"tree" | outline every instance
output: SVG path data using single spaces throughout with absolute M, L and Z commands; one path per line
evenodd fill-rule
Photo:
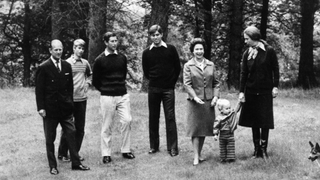
M 206 43 L 207 49 L 207 50 L 204 55 L 204 57 L 210 60 L 211 60 L 211 56 L 212 40 L 211 41 L 212 37 L 211 35 L 212 31 L 211 23 L 212 21 L 211 7 L 212 9 L 212 0 L 203 0 L 202 5 L 203 9 L 204 21 L 204 32 L 203 36 Z
M 263 4 L 261 14 L 261 21 L 260 28 L 261 38 L 265 40 L 266 40 L 266 32 L 267 28 L 268 16 L 269 0 L 263 0 Z
M 96 57 L 104 50 L 105 46 L 102 37 L 106 30 L 106 19 L 104 7 L 106 7 L 107 3 L 105 0 L 93 0 L 89 2 L 90 4 L 90 9 L 89 30 L 89 46 L 88 50 L 89 52 L 88 57 L 89 63 L 93 64 Z
M 230 19 L 231 19 L 230 24 L 230 34 L 229 45 L 230 43 L 229 49 L 228 78 L 227 80 L 228 88 L 235 87 L 233 88 L 238 89 L 240 84 L 240 80 L 239 76 L 240 72 L 240 66 L 242 55 L 243 43 L 242 39 L 242 35 L 243 27 L 242 29 L 243 21 L 243 0 L 233 0 L 231 4 L 231 11 L 232 11 Z
M 305 89 L 308 89 L 314 87 L 318 85 L 318 82 L 316 81 L 313 67 L 313 43 L 314 17 L 315 11 L 319 8 L 319 4 L 318 0 L 302 0 L 300 1 L 301 11 L 301 37 L 300 56 L 299 71 L 298 80 L 297 84 Z

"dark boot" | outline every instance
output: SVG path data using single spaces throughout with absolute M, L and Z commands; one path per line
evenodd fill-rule
M 261 153 L 260 140 L 254 140 L 254 152 L 252 158 L 253 159 L 255 159 L 261 157 Z
M 261 130 L 261 146 L 262 156 L 266 161 L 269 157 L 267 151 L 268 141 L 269 133 L 269 129 L 264 128 L 262 129 Z
M 266 140 L 261 140 L 261 146 L 262 158 L 266 159 L 265 160 L 269 158 L 268 154 L 267 153 L 267 147 L 268 141 Z
M 260 129 L 258 128 L 252 128 L 253 141 L 254 145 L 254 152 L 252 158 L 253 159 L 255 159 L 261 157 L 261 153 L 260 138 Z

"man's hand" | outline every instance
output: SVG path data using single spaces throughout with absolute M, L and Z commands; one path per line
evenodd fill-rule
M 241 102 L 245 102 L 245 97 L 243 92 L 240 92 L 239 95 L 239 101 Z
M 38 111 L 39 115 L 44 118 L 46 115 L 46 111 L 43 109 L 42 109 Z

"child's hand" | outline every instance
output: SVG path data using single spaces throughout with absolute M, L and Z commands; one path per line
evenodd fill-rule
M 218 140 L 218 136 L 216 135 L 214 135 L 214 140 L 217 141 Z

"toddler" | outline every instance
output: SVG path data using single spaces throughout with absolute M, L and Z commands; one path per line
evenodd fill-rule
M 241 105 L 240 101 L 238 104 L 235 110 L 231 110 L 231 106 L 229 101 L 225 99 L 219 99 L 217 103 L 217 106 L 220 113 L 216 118 L 214 122 L 213 132 L 214 136 L 214 138 L 216 141 L 219 134 L 220 159 L 221 163 L 230 162 L 234 162 L 235 160 L 235 146 L 234 131 L 237 127 L 237 119 L 236 114 L 240 109 Z

